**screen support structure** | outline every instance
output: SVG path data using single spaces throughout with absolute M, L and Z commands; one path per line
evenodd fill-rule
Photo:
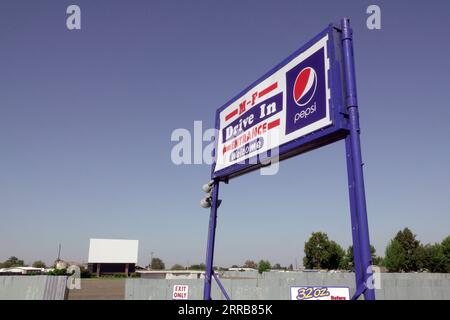
M 352 299 L 356 299 L 363 293 L 366 300 L 375 300 L 375 291 L 372 284 L 372 261 L 368 226 L 362 160 L 360 140 L 360 131 L 355 72 L 352 37 L 352 28 L 351 30 L 349 19 L 345 18 L 341 20 L 342 39 L 342 48 L 344 68 L 345 92 L 345 101 L 348 113 L 349 121 L 349 134 L 345 139 L 348 176 L 352 231 L 355 267 L 356 287 L 356 292 Z
M 367 215 L 363 171 L 363 165 L 361 151 L 359 118 L 353 50 L 352 35 L 349 19 L 343 18 L 341 22 L 341 35 L 345 89 L 345 101 L 347 109 L 348 125 L 349 132 L 345 139 L 347 169 L 351 219 L 352 235 L 356 284 L 356 291 L 351 300 L 357 300 L 363 293 L 365 300 L 375 300 L 375 291 L 372 284 L 372 264 Z M 220 178 L 213 179 L 207 248 L 204 289 L 203 300 L 211 300 L 211 293 L 212 277 L 216 280 L 222 293 L 227 300 L 231 299 L 214 271 L 213 266 L 215 235 L 217 220 L 217 209 L 220 203 L 218 198 Z

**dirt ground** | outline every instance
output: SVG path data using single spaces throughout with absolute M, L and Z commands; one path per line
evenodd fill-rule
M 69 290 L 68 296 L 68 300 L 124 300 L 125 292 L 125 279 L 81 279 L 81 290 Z

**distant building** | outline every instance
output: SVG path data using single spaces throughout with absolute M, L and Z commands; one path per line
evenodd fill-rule
M 90 239 L 88 263 L 88 268 L 90 272 L 96 274 L 97 276 L 109 274 L 118 274 L 123 273 L 127 275 L 134 273 L 138 257 L 138 240 L 105 239 Z
M 37 274 L 41 274 L 45 272 L 47 270 L 44 268 L 24 267 L 14 267 L 10 268 L 4 268 L 0 269 L 0 274 L 5 275 L 22 275 Z
M 188 270 L 139 270 L 135 272 L 140 275 L 140 278 L 149 279 L 203 279 L 206 271 Z
M 241 271 L 239 272 L 245 271 L 249 271 L 251 272 L 255 271 L 259 271 L 258 270 L 253 268 L 239 267 L 232 267 L 227 269 L 229 270 L 227 271 Z

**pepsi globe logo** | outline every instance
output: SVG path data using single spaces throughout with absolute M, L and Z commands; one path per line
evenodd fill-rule
M 313 97 L 316 91 L 317 85 L 317 73 L 312 67 L 306 67 L 300 71 L 295 80 L 293 90 L 293 97 L 295 102 L 298 106 L 302 107 L 309 103 Z
M 286 92 L 287 96 L 286 103 L 286 134 L 300 130 L 327 117 L 327 97 L 326 86 L 325 53 L 325 49 L 321 48 L 299 63 L 286 72 Z

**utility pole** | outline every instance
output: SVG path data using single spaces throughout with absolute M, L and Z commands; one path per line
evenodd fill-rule
M 59 244 L 58 254 L 57 261 L 60 261 L 61 245 L 62 244 Z

